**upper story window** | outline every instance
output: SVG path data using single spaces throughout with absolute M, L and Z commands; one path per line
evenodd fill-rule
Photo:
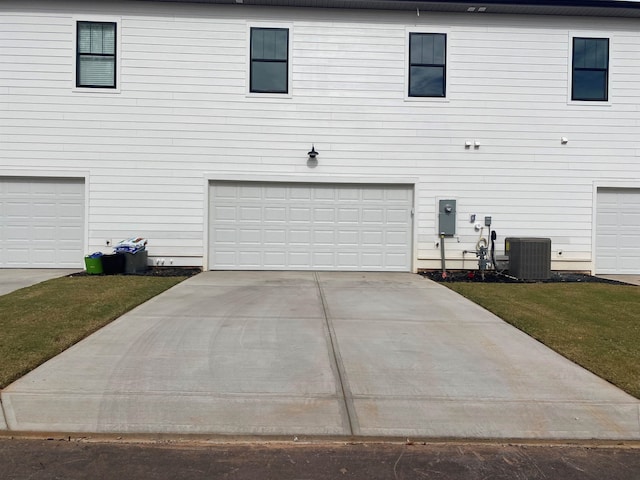
M 116 88 L 116 22 L 97 22 L 77 21 L 76 87 L 97 88 Z
M 289 30 L 285 28 L 259 28 L 251 27 L 250 52 L 251 63 L 250 68 L 250 92 L 259 93 L 288 93 L 288 76 Z
M 446 34 L 424 33 L 410 33 L 409 38 L 409 97 L 446 97 Z
M 609 52 L 609 38 L 593 38 L 573 37 L 573 44 L 572 71 L 572 90 L 571 99 L 575 101 L 608 101 Z

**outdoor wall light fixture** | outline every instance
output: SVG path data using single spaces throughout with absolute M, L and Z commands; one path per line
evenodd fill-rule
M 314 145 L 312 145 L 312 147 L 311 151 L 308 152 L 308 155 L 311 160 L 315 160 L 319 153 L 319 152 L 316 151 Z

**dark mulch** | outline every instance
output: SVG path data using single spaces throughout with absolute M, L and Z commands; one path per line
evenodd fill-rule
M 174 277 L 183 276 L 190 277 L 202 272 L 202 269 L 198 267 L 151 267 L 145 271 L 133 274 L 117 274 L 121 275 L 148 276 L 167 277 Z M 85 276 L 90 275 L 85 271 L 70 274 L 69 277 Z M 95 275 L 96 276 L 104 276 L 104 274 Z M 91 276 L 94 276 L 92 273 Z
M 562 283 L 571 282 L 592 283 L 623 284 L 619 282 L 585 274 L 566 272 L 552 272 L 551 278 L 543 280 L 521 280 L 504 273 L 492 271 L 485 272 L 484 277 L 477 271 L 447 271 L 445 277 L 439 269 L 434 271 L 425 271 L 419 273 L 423 276 L 437 282 L 469 282 L 492 283 Z

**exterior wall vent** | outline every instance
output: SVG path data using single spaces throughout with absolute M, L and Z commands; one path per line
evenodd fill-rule
M 520 238 L 510 237 L 505 239 L 505 254 L 509 256 L 509 274 L 517 278 L 524 280 L 542 280 L 549 279 L 551 275 L 551 240 L 547 238 Z

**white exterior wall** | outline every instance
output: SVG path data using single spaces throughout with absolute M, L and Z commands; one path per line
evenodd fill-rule
M 441 198 L 457 198 L 458 238 L 447 240 L 447 268 L 462 267 L 462 250 L 474 248 L 478 237 L 468 215 L 492 216 L 501 252 L 505 236 L 551 237 L 555 269 L 593 270 L 595 188 L 620 185 L 640 187 L 640 32 L 640 20 L 609 18 L 443 14 L 274 8 L 135 2 L 11 2 L 0 5 L 0 176 L 44 172 L 77 173 L 87 179 L 87 253 L 104 247 L 104 242 L 139 235 L 148 237 L 150 256 L 174 259 L 175 265 L 200 265 L 206 260 L 208 179 L 283 179 L 344 182 L 403 179 L 416 179 L 415 268 L 438 268 L 437 201 Z M 115 94 L 74 90 L 75 20 L 100 20 L 100 15 L 120 19 L 120 87 Z M 249 26 L 289 26 L 292 38 L 290 95 L 248 95 L 248 54 Z M 409 30 L 447 33 L 447 99 L 406 98 L 406 53 Z M 610 37 L 610 100 L 606 105 L 570 102 L 570 34 Z M 317 168 L 308 168 L 306 153 L 313 143 L 320 154 Z M 466 140 L 481 142 L 479 148 L 464 149 Z M 466 269 L 476 265 L 475 256 L 467 254 Z

